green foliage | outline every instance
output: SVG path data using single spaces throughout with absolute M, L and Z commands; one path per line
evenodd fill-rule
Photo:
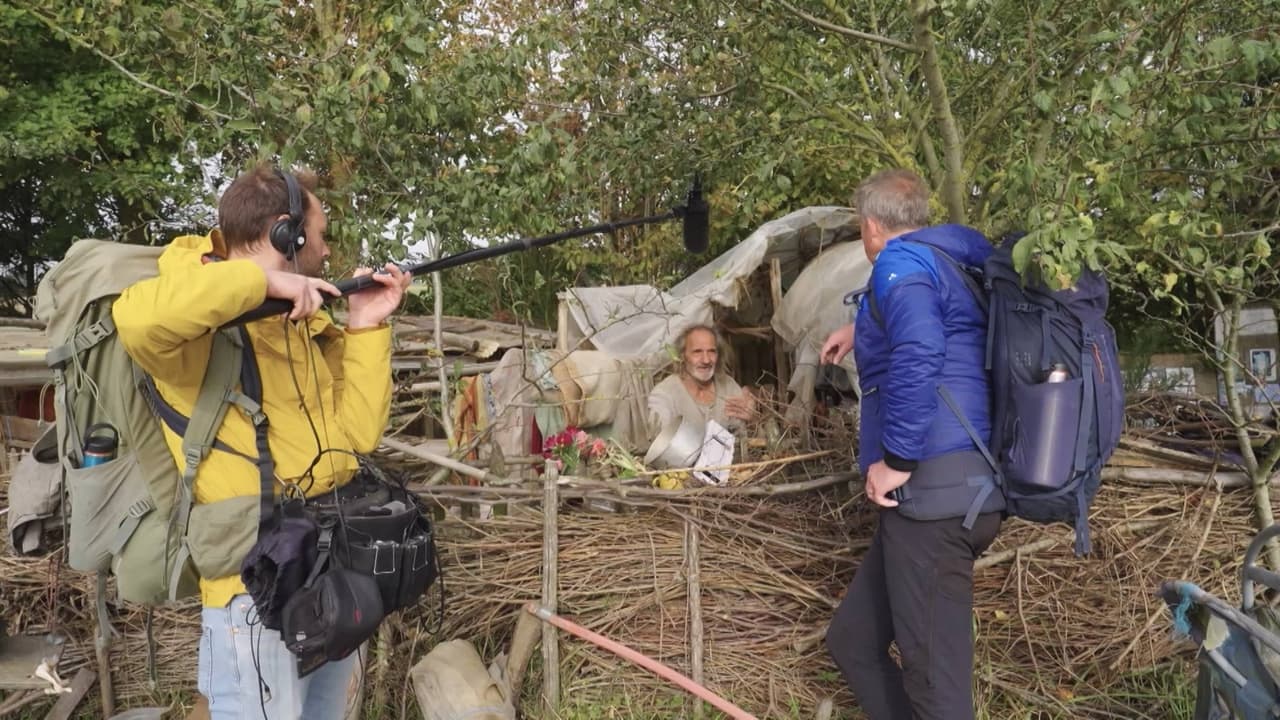
M 1040 251 L 1047 274 L 1067 282 L 1086 265 L 1121 269 L 1112 276 L 1181 311 L 1205 292 L 1223 291 L 1249 300 L 1273 294 L 1279 286 L 1269 247 L 1280 216 L 1280 200 L 1274 190 L 1280 159 L 1280 114 L 1275 89 L 1280 77 L 1280 41 L 1263 29 L 1266 3 L 1204 2 L 1189 7 L 1125 1 L 1111 4 L 1106 30 L 1089 37 L 1097 43 L 1088 62 L 1060 67 L 1074 73 L 1074 80 L 1058 83 L 1045 138 L 1057 152 L 1011 166 L 1011 190 L 1034 198 L 1026 214 L 1035 231 L 1026 242 Z
M 6 296 L 17 296 L 22 311 L 47 258 L 59 258 L 73 238 L 96 235 L 145 240 L 149 223 L 177 218 L 177 210 L 191 199 L 189 180 L 200 177 L 198 167 L 174 168 L 182 145 L 163 128 L 182 114 L 182 109 L 148 92 L 91 52 L 72 45 L 30 14 L 8 4 L 0 5 L 0 280 Z
M 150 219 L 183 202 L 172 161 L 218 157 L 227 175 L 257 157 L 303 163 L 327 172 L 342 191 L 331 198 L 339 267 L 353 266 L 366 251 L 376 259 L 398 256 L 401 241 L 436 235 L 447 253 L 612 219 L 660 213 L 679 202 L 692 174 L 700 171 L 711 187 L 713 253 L 725 250 L 763 222 L 804 205 L 847 203 L 851 189 L 871 170 L 891 164 L 916 167 L 941 188 L 946 172 L 938 139 L 944 122 L 958 127 L 971 222 L 993 236 L 1018 227 L 1032 231 L 1018 253 L 1064 284 L 1086 266 L 1105 266 L 1133 298 L 1152 298 L 1184 308 L 1207 286 L 1241 290 L 1252 298 L 1274 289 L 1271 247 L 1277 215 L 1277 41 L 1265 29 L 1267 2 L 1202 2 L 1186 7 L 1144 0 L 926 3 L 952 117 L 938 117 L 930 104 L 924 56 L 892 45 L 914 42 L 917 21 L 905 4 L 764 3 L 757 6 L 604 0 L 559 8 L 528 0 L 513 2 L 248 2 L 87 0 L 73 7 L 21 1 L 3 12 L 13 60 L 33 81 L 4 81 L 0 92 L 24 102 L 5 104 L 0 136 L 12 148 L 8 188 L 38 182 L 58 187 L 58 203 L 89 197 L 77 206 L 39 214 L 65 225 L 59 236 L 119 230 L 120 218 L 99 212 L 105 185 Z M 453 311 L 553 321 L 556 290 L 572 284 L 672 283 L 704 260 L 683 254 L 676 223 L 573 241 L 446 274 L 445 304 Z M 99 168 L 96 176 L 22 163 L 32 154 L 76 158 L 65 166 Z M 886 44 L 853 37 L 829 28 L 843 27 L 887 38 Z M 85 116 L 117 121 L 90 131 Z M 113 153 L 99 160 L 88 148 L 100 145 Z

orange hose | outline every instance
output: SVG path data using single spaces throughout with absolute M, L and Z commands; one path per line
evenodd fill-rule
M 607 650 L 672 682 L 693 695 L 709 703 L 735 720 L 758 720 L 756 717 L 668 666 L 622 644 L 609 639 L 531 602 L 525 606 L 526 611 L 558 628 Z

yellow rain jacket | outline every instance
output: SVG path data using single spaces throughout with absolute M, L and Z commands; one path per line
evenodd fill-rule
M 344 332 L 322 311 L 305 322 L 288 323 L 279 316 L 249 323 L 247 327 L 263 382 L 263 408 L 269 419 L 268 441 L 280 482 L 298 481 L 322 450 L 337 450 L 323 454 L 313 471 L 313 484 L 299 483 L 312 496 L 346 483 L 353 476 L 357 463 L 349 453 L 370 453 L 376 448 L 389 417 L 391 390 L 391 331 L 387 326 Z M 120 339 L 133 359 L 153 377 L 161 396 L 179 412 L 190 417 L 205 373 L 215 329 L 263 303 L 266 295 L 266 274 L 252 260 L 205 261 L 206 254 L 226 255 L 219 232 L 215 230 L 208 236 L 185 236 L 175 239 L 159 258 L 159 276 L 128 288 L 113 305 L 113 316 Z M 196 504 L 260 494 L 259 473 L 253 462 L 216 449 L 202 462 L 195 480 Z M 216 439 L 248 457 L 256 457 L 255 433 L 250 419 L 234 406 L 228 413 Z M 200 579 L 204 607 L 223 607 L 245 589 L 238 575 Z M 183 464 L 182 438 L 165 427 L 165 437 L 179 467 Z

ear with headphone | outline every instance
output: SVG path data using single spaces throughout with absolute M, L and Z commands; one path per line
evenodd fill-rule
M 275 221 L 269 232 L 269 238 L 273 247 L 289 259 L 293 259 L 298 251 L 305 245 L 306 240 L 303 224 L 303 215 L 301 191 L 296 178 L 290 173 L 279 170 L 275 171 L 285 182 L 288 195 L 288 218 Z

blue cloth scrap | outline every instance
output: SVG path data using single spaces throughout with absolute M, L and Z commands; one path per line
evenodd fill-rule
M 1190 637 L 1191 631 L 1191 626 L 1188 614 L 1192 604 L 1192 600 L 1190 594 L 1190 588 L 1184 584 L 1179 584 L 1179 591 L 1181 596 L 1181 600 L 1177 606 L 1172 610 L 1173 614 L 1173 621 L 1175 637 L 1183 639 Z

